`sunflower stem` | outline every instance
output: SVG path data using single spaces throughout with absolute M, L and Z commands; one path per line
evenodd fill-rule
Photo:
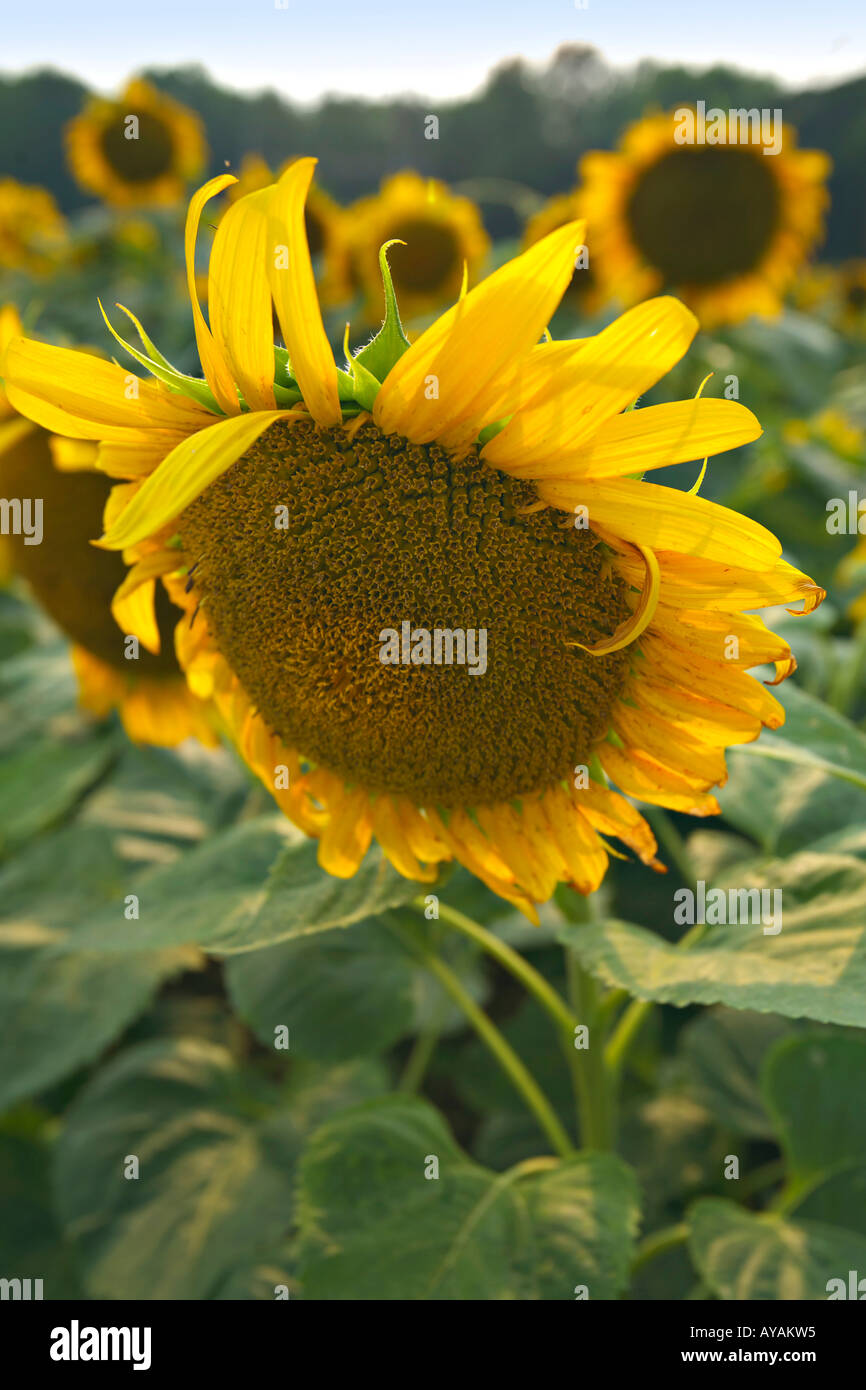
M 575 1152 L 573 1144 L 549 1101 L 528 1069 L 497 1027 L 469 994 L 454 971 L 438 956 L 418 939 L 414 932 L 402 931 L 396 928 L 408 945 L 440 983 L 445 991 L 461 1009 L 469 1022 L 496 1059 L 532 1113 L 557 1154 L 561 1157 L 571 1157 Z
M 590 974 L 583 969 L 574 950 L 566 950 L 566 964 L 570 998 L 588 1029 L 588 1047 L 575 1055 L 580 1060 L 576 1072 L 578 1079 L 578 1109 L 582 1147 L 606 1150 L 613 1148 L 613 1094 L 605 1062 L 600 998 L 596 983 Z
M 558 1029 L 568 1034 L 571 1041 L 579 1021 L 561 996 L 538 971 L 515 950 L 486 928 L 458 910 L 440 902 L 438 907 L 439 919 L 476 942 L 493 958 L 523 984 L 552 1019 Z M 423 914 L 427 899 L 420 897 L 412 900 L 412 906 Z

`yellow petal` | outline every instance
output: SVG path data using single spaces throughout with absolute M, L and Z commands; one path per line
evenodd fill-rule
M 268 206 L 272 190 L 264 189 L 241 198 L 229 208 L 219 224 L 211 253 L 208 280 L 208 304 L 213 335 L 246 401 L 253 410 L 274 409 L 274 355 L 272 306 L 267 267 L 268 243 Z
M 476 422 L 495 393 L 519 378 L 521 363 L 537 342 L 556 308 L 574 272 L 575 252 L 583 240 L 584 222 L 573 222 L 555 231 L 492 274 L 422 334 L 390 371 L 374 403 L 374 422 L 386 433 L 398 433 L 417 443 L 430 442 L 464 421 Z
M 156 655 L 160 650 L 160 635 L 155 613 L 155 579 L 146 579 L 123 595 L 116 594 L 111 606 L 112 614 L 122 633 L 136 636 L 145 648 Z
M 337 877 L 346 878 L 352 877 L 357 870 L 369 847 L 372 836 L 372 810 L 368 793 L 359 787 L 351 792 L 345 792 L 333 808 L 319 845 L 318 856 L 319 863 L 325 871 Z
M 306 406 L 317 423 L 326 427 L 338 424 L 342 419 L 336 364 L 323 326 L 305 228 L 304 205 L 317 160 L 305 157 L 292 163 L 273 188 L 268 191 L 269 209 L 266 256 L 272 294 L 294 376 L 298 383 Z
M 298 412 L 286 411 L 254 412 L 216 422 L 186 439 L 171 452 L 141 486 L 123 512 L 98 543 L 105 549 L 121 549 L 139 542 L 179 515 L 208 486 L 242 456 L 268 427 L 279 419 L 296 418 Z
M 585 447 L 572 454 L 562 454 L 538 465 L 532 476 L 565 478 L 572 477 L 606 478 L 639 473 L 724 452 L 757 439 L 761 433 L 761 426 L 752 412 L 738 402 L 714 398 L 687 400 L 625 412 L 604 423 Z
M 71 472 L 84 471 L 92 471 L 96 470 L 99 447 L 96 442 L 78 440 L 52 434 L 48 441 L 53 463 L 58 470 Z
M 212 414 L 187 398 L 160 389 L 111 362 L 86 354 L 19 337 L 9 345 L 5 358 L 6 390 L 13 407 L 50 431 L 76 438 L 124 438 L 124 430 L 161 428 L 189 431 L 214 418 Z
M 237 180 L 233 175 L 225 174 L 211 180 L 198 190 L 190 201 L 185 227 L 185 248 L 188 290 L 192 308 L 198 353 L 206 380 L 221 408 L 229 415 L 238 415 L 240 408 L 235 387 L 223 354 L 216 344 L 201 311 L 196 287 L 195 250 L 198 228 L 203 208 L 207 202 Z
M 626 479 L 608 481 L 562 482 L 545 480 L 538 484 L 539 498 L 572 513 L 576 505 L 588 507 L 589 528 L 655 550 L 674 551 L 723 562 L 728 561 L 744 569 L 762 570 L 772 568 L 781 554 L 781 544 L 767 529 L 746 517 L 708 500 L 664 486 Z
M 573 358 L 552 372 L 546 389 L 515 415 L 508 425 L 485 446 L 483 456 L 488 462 L 518 476 L 535 476 L 534 470 L 585 445 L 605 421 L 618 414 L 669 371 L 685 353 L 699 326 L 695 317 L 679 300 L 662 296 L 634 307 L 583 345 Z

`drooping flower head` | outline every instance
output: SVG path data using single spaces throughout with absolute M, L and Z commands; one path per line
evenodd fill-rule
M 187 226 L 188 280 L 204 381 L 177 373 L 146 337 L 129 351 L 158 379 L 130 393 L 127 373 L 114 365 L 19 338 L 8 347 L 5 368 L 11 402 L 49 429 L 100 441 L 100 466 L 125 481 L 110 508 L 104 544 L 134 563 L 121 592 L 128 596 L 159 574 L 188 615 L 178 628 L 177 651 L 194 689 L 213 696 L 243 755 L 291 818 L 320 842 L 320 862 L 331 874 L 352 875 L 375 837 L 400 873 L 432 882 L 442 862 L 454 858 L 531 916 L 561 880 L 590 893 L 604 877 L 612 837 L 655 864 L 655 840 L 626 795 L 702 816 L 718 809 L 710 789 L 725 778 L 724 749 L 783 721 L 783 707 L 747 668 L 771 661 L 780 679 L 795 666 L 789 647 L 748 610 L 789 600 L 814 608 L 823 592 L 781 558 L 779 542 L 763 527 L 696 494 L 642 481 L 643 473 L 745 444 L 761 431 L 743 404 L 704 397 L 634 410 L 635 401 L 682 357 L 698 327 L 692 312 L 672 297 L 645 302 L 589 340 L 541 341 L 570 278 L 584 225 L 570 222 L 494 272 L 409 345 L 403 333 L 383 252 L 387 315 L 380 333 L 338 369 L 323 328 L 304 228 L 304 202 L 315 161 L 299 160 L 277 182 L 238 201 L 219 222 L 211 256 L 208 326 L 195 297 L 194 246 L 201 209 L 233 179 L 214 179 L 192 199 Z M 287 348 L 273 348 L 273 308 Z
M 591 227 L 594 271 L 607 298 L 629 305 L 663 290 L 675 292 L 695 311 L 705 329 L 752 315 L 775 316 L 801 265 L 822 235 L 830 160 L 822 151 L 797 151 L 795 132 L 785 125 L 741 119 L 739 112 L 712 115 L 683 108 L 677 112 L 649 116 L 629 127 L 615 152 L 591 151 L 580 160 L 580 211 Z M 743 111 L 742 118 L 762 114 Z
M 184 197 L 189 184 L 201 174 L 208 156 L 203 126 L 196 113 L 139 78 L 131 80 L 118 98 L 90 97 L 81 113 L 66 125 L 65 140 L 69 168 L 80 185 L 110 205 L 123 208 L 173 204 Z

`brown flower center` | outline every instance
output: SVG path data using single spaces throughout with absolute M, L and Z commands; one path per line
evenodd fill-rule
M 773 240 L 779 217 L 779 194 L 771 156 L 762 156 L 760 147 L 745 149 L 734 146 L 693 146 L 670 151 L 641 174 L 629 200 L 626 213 L 634 241 L 646 261 L 661 272 L 667 285 L 713 285 L 756 269 Z
M 608 728 L 610 710 L 625 680 L 627 653 L 597 658 L 565 643 L 570 637 L 589 644 L 612 632 L 629 611 L 621 584 L 607 575 L 603 555 L 590 533 L 563 526 L 560 513 L 521 514 L 534 491 L 485 465 L 474 451 L 460 462 L 435 445 L 417 446 L 365 424 L 351 440 L 345 430 L 277 423 L 182 515 L 179 526 L 212 637 L 262 718 L 290 746 L 354 784 L 446 807 L 511 799 L 552 784 L 589 760 L 593 744 Z

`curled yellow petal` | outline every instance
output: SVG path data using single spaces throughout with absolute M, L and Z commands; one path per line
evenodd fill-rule
M 195 282 L 195 247 L 202 210 L 207 202 L 237 180 L 234 175 L 226 174 L 212 179 L 196 192 L 190 202 L 185 226 L 185 249 L 188 289 L 193 313 L 196 341 L 204 375 L 219 405 L 227 415 L 238 415 L 240 410 L 236 389 L 223 354 L 215 342 L 202 313 Z
M 251 410 L 274 409 L 274 356 L 272 307 L 267 265 L 268 245 L 268 209 L 272 189 L 266 188 L 242 197 L 227 210 L 218 227 L 210 258 L 208 303 L 213 336 Z
M 636 640 L 649 625 L 657 609 L 661 585 L 661 574 L 658 561 L 653 551 L 642 545 L 637 545 L 646 566 L 646 580 L 638 604 L 630 618 L 620 624 L 612 635 L 590 646 L 574 641 L 566 642 L 566 645 L 579 647 L 593 655 L 606 655 L 622 649 Z

